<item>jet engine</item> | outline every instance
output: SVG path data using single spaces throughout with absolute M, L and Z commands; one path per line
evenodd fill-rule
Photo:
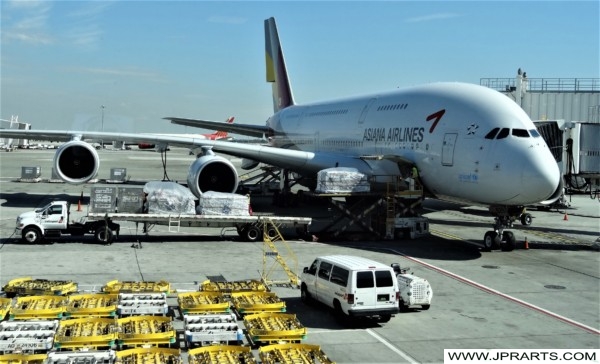
M 69 183 L 76 184 L 86 183 L 97 175 L 100 163 L 98 154 L 94 147 L 88 143 L 80 141 L 70 141 L 60 146 L 55 154 L 53 164 L 55 171 L 62 180 Z
M 234 193 L 237 189 L 239 180 L 237 171 L 230 161 L 209 151 L 210 152 L 198 158 L 190 165 L 187 180 L 189 190 L 197 197 L 201 196 L 203 192 L 210 191 L 230 193 Z

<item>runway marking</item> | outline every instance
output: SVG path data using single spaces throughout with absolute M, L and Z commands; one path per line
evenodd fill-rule
M 433 265 L 407 255 L 392 249 L 389 250 L 410 260 L 437 272 L 464 283 L 488 293 L 499 296 L 533 310 L 551 317 L 563 322 L 579 328 L 593 334 L 600 335 L 600 330 L 594 328 L 555 313 L 519 299 L 486 286 Z
M 401 350 L 396 347 L 392 344 L 376 333 L 371 329 L 366 329 L 367 334 L 368 333 L 380 342 L 387 346 L 390 349 L 396 353 L 410 363 L 414 364 L 418 364 L 419 362 L 414 359 L 409 355 L 405 353 Z

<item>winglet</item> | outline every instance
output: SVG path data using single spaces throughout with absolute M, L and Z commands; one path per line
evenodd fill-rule
M 266 76 L 266 81 L 272 83 L 274 113 L 278 111 L 294 104 L 294 100 L 292 91 L 288 77 L 287 71 L 275 21 L 273 17 L 265 20 Z

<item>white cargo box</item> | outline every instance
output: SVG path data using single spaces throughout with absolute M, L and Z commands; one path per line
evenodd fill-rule
M 58 326 L 58 320 L 50 320 L 46 321 L 42 320 L 37 321 L 5 321 L 0 323 L 0 351 L 5 353 L 22 352 L 47 351 L 52 349 L 54 337 Z
M 188 315 L 184 315 L 184 328 L 186 341 L 191 344 L 200 344 L 225 343 L 242 341 L 243 337 L 243 332 L 238 326 L 235 314 L 231 313 L 225 314 L 210 314 Z
M 168 307 L 166 295 L 165 293 L 119 293 L 119 300 L 117 308 L 117 312 L 119 316 L 138 315 L 166 315 L 168 312 Z
M 343 193 L 370 192 L 370 185 L 366 175 L 353 168 L 338 167 L 320 170 L 317 175 L 317 184 L 315 192 L 320 193 Z

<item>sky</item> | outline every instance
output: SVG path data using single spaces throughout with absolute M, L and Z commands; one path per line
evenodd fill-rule
M 275 17 L 296 102 L 303 103 L 379 92 L 428 82 L 455 81 L 479 84 L 481 78 L 515 78 L 518 68 L 523 69 L 529 78 L 600 78 L 600 1 L 241 1 L 1 1 L 0 119 L 9 119 L 14 115 L 34 129 L 53 129 L 172 133 L 206 132 L 172 124 L 162 118 L 170 116 L 222 121 L 232 115 L 237 123 L 263 124 L 273 112 L 271 86 L 265 80 L 264 19 Z

